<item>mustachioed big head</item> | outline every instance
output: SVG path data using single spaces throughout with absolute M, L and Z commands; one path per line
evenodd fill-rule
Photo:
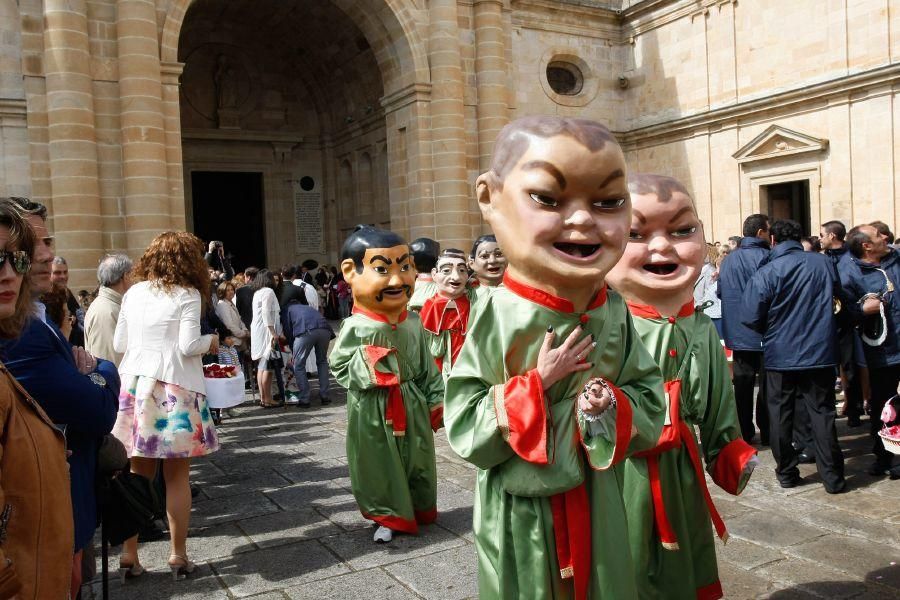
M 396 322 L 404 311 L 412 292 L 416 274 L 411 258 L 409 247 L 403 238 L 393 232 L 368 226 L 358 226 L 345 241 L 341 251 L 341 270 L 352 291 L 355 304 L 364 309 L 384 316 L 391 322 Z
M 436 266 L 432 271 L 432 276 L 439 294 L 450 299 L 455 299 L 465 294 L 466 290 L 466 284 L 469 274 L 467 266 L 465 253 L 461 250 L 453 248 L 448 248 L 438 257 Z

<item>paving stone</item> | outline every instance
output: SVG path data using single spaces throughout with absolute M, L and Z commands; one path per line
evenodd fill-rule
M 424 598 L 432 600 L 458 600 L 478 595 L 477 578 L 477 562 L 475 548 L 469 544 L 457 548 L 389 565 L 383 568 Z
M 319 460 L 308 459 L 301 462 L 280 462 L 272 468 L 282 476 L 293 483 L 324 481 L 332 481 L 343 487 L 349 486 L 349 468 L 333 459 Z
M 796 556 L 831 566 L 839 570 L 848 572 L 860 579 L 869 579 L 869 572 L 878 571 L 878 584 L 894 588 L 900 592 L 900 556 L 900 550 L 866 540 L 846 536 L 828 535 L 803 544 L 797 545 L 785 550 L 790 554 Z
M 216 558 L 226 557 L 255 549 L 250 539 L 232 523 L 223 524 L 202 528 L 191 528 L 187 540 L 188 557 L 197 564 Z M 170 546 L 169 537 L 160 540 L 140 544 L 139 553 L 141 564 L 152 570 L 165 570 L 170 553 Z M 123 547 L 119 546 L 110 549 L 110 569 L 117 568 L 119 554 Z M 97 556 L 99 556 L 99 545 L 97 545 Z
M 317 482 L 306 482 L 295 484 L 266 492 L 266 496 L 284 510 L 294 510 L 322 505 L 337 504 L 352 499 L 352 495 L 344 488 L 329 481 L 319 481 Z
M 761 566 L 753 572 L 759 575 L 783 584 L 787 587 L 798 587 L 808 592 L 827 598 L 840 599 L 856 597 L 866 590 L 866 585 L 861 581 L 847 574 L 816 563 L 801 559 L 790 557 L 784 560 Z
M 730 537 L 727 544 L 716 543 L 717 556 L 720 562 L 724 560 L 736 566 L 746 570 L 751 570 L 761 565 L 783 559 L 782 553 L 776 550 L 734 537 Z
M 342 532 L 341 528 L 325 519 L 318 513 L 311 509 L 290 511 L 283 511 L 239 521 L 237 525 L 243 533 L 261 548 L 277 546 L 295 542 L 299 540 L 309 540 L 337 534 Z
M 438 552 L 466 544 L 465 540 L 435 525 L 421 526 L 418 535 L 396 534 L 391 542 L 386 544 L 377 544 L 371 539 L 375 529 L 370 528 L 358 530 L 335 536 L 324 538 L 320 541 L 354 569 L 364 569 L 419 557 L 425 554 Z
M 185 579 L 174 582 L 170 571 L 167 567 L 150 570 L 140 577 L 127 580 L 124 584 L 113 574 L 116 563 L 112 563 L 110 568 L 109 591 L 110 598 L 137 598 L 143 600 L 168 600 L 175 598 L 182 600 L 226 600 L 230 597 L 209 565 L 197 563 L 197 569 Z
M 346 456 L 346 440 L 342 437 L 333 436 L 313 442 L 304 442 L 302 445 L 302 451 L 308 454 L 315 460 L 331 459 Z
M 295 587 L 306 582 L 312 582 L 349 571 L 348 567 L 337 559 L 316 541 L 304 541 L 290 545 L 259 550 L 252 553 L 209 563 L 234 597 L 240 598 L 263 592 Z
M 373 522 L 364 518 L 360 512 L 355 500 L 329 505 L 316 506 L 315 510 L 325 518 L 337 525 L 345 531 L 349 531 L 372 528 Z M 440 514 L 438 520 L 441 520 Z
M 761 545 L 779 548 L 795 544 L 824 535 L 826 532 L 820 529 L 797 523 L 780 515 L 760 511 L 746 514 L 730 520 L 728 527 L 730 534 Z
M 365 600 L 411 600 L 418 597 L 400 583 L 377 568 L 347 574 L 285 590 L 286 596 L 292 600 L 346 600 L 350 598 L 365 598 Z
M 278 507 L 274 504 L 260 492 L 255 492 L 198 502 L 193 503 L 191 522 L 197 527 L 202 527 L 222 522 L 233 521 L 277 511 Z
M 725 562 L 720 562 L 718 566 L 720 579 L 725 597 L 730 600 L 748 600 L 757 598 L 774 590 L 774 585 L 765 579 L 738 566 Z
M 241 472 L 208 479 L 198 486 L 204 496 L 211 499 L 228 497 L 247 493 L 247 489 L 264 489 L 282 487 L 290 484 L 290 481 L 281 476 L 272 469 L 267 469 L 253 472 Z

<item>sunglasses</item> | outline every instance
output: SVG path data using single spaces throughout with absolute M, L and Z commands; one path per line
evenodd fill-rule
M 31 265 L 31 260 L 27 252 L 22 250 L 17 251 L 0 251 L 0 271 L 8 260 L 16 273 L 23 275 L 27 273 Z

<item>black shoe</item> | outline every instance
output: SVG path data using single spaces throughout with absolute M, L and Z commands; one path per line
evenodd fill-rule
M 331 402 L 330 398 L 326 397 L 320 397 L 320 401 L 322 406 L 331 404 Z
M 846 492 L 847 490 L 846 482 L 842 479 L 839 484 L 833 488 L 826 487 L 825 485 L 825 489 L 828 494 L 840 494 Z
M 768 447 L 770 444 L 769 438 L 768 436 L 764 437 L 760 436 L 760 445 Z
M 190 487 L 191 496 L 192 498 L 196 498 L 199 494 L 200 493 L 200 489 L 198 486 L 192 485 Z
M 299 400 L 297 405 L 301 408 L 309 408 L 311 407 L 311 403 L 309 399 L 304 399 L 306 400 Z
M 857 416 L 855 417 L 848 417 L 847 424 L 849 427 L 853 428 L 862 426 L 862 424 L 861 419 Z
M 802 483 L 802 479 L 799 477 L 783 480 L 779 480 L 779 484 L 781 488 L 786 489 L 792 488 L 796 487 Z
M 800 452 L 797 457 L 799 463 L 804 464 L 815 464 L 815 457 L 808 454 L 804 452 Z
M 889 472 L 889 476 L 891 480 L 895 480 L 900 479 L 900 465 L 892 467 Z

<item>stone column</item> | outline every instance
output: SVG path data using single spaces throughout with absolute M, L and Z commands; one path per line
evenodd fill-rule
M 118 0 L 117 5 L 117 32 L 122 136 L 123 170 L 127 242 L 128 254 L 139 257 L 157 234 L 171 228 L 165 129 L 155 3 L 151 0 Z
M 494 144 L 501 128 L 508 123 L 507 74 L 502 16 L 502 0 L 474 0 L 474 24 L 476 44 L 475 70 L 476 74 L 479 171 L 484 173 L 489 167 Z
M 84 0 L 44 0 L 44 34 L 49 154 L 52 201 L 51 207 L 57 254 L 66 258 L 70 267 L 71 287 L 96 285 L 96 264 L 104 249 L 98 177 L 97 152 L 86 6 Z
M 186 229 L 182 146 L 182 141 L 180 125 L 180 110 L 179 79 L 184 67 L 184 63 L 164 63 L 161 70 L 162 98 L 164 118 L 169 208 L 172 229 L 181 230 Z
M 463 97 L 464 89 L 460 59 L 459 34 L 457 0 L 431 0 L 429 7 L 430 24 L 429 49 L 432 82 L 430 110 L 435 212 L 434 220 L 437 239 L 447 246 L 464 247 L 470 242 L 469 212 L 468 208 L 470 192 L 467 179 Z

